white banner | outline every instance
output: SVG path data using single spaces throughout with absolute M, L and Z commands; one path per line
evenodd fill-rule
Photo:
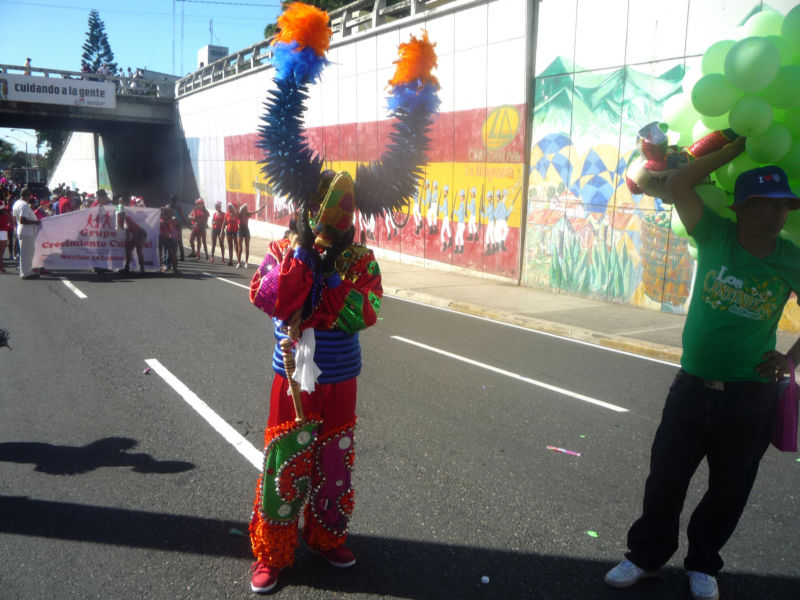
M 117 216 L 113 206 L 107 205 L 50 217 L 44 218 L 37 234 L 33 266 L 37 268 L 59 269 L 92 268 L 119 269 L 125 266 L 125 247 L 128 234 L 125 229 L 117 227 Z M 145 271 L 158 271 L 160 267 L 158 247 L 160 208 L 126 207 L 127 216 L 145 231 L 146 239 L 142 245 Z M 139 271 L 139 264 L 136 247 L 131 245 L 131 271 Z
M 79 79 L 69 79 L 0 73 L 0 99 L 4 100 L 102 108 L 112 109 L 116 108 L 116 91 L 114 82 L 91 81 Z

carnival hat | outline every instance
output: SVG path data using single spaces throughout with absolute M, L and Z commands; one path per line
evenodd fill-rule
M 354 195 L 354 183 L 348 172 L 341 172 L 336 175 L 331 182 L 314 220 L 315 224 L 314 230 L 316 234 L 315 244 L 327 248 L 337 238 L 352 227 L 355 208 Z
M 764 166 L 741 173 L 737 178 L 735 183 L 733 207 L 741 206 L 748 199 L 756 197 L 782 199 L 791 199 L 790 210 L 800 209 L 800 198 L 791 191 L 786 173 L 778 166 Z

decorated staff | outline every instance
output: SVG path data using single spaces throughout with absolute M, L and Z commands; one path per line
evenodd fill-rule
M 300 3 L 293 3 L 278 20 L 280 31 L 274 43 L 275 88 L 268 95 L 258 143 L 264 154 L 261 167 L 276 195 L 287 198 L 296 213 L 291 238 L 273 242 L 251 282 L 250 301 L 273 318 L 277 343 L 272 363 L 274 374 L 265 438 L 264 471 L 259 479 L 250 529 L 254 558 L 251 590 L 265 593 L 275 588 L 281 570 L 294 562 L 300 511 L 305 504 L 303 538 L 311 550 L 336 567 L 350 567 L 357 561 L 346 545 L 348 523 L 354 507 L 351 473 L 354 463 L 353 437 L 356 420 L 356 379 L 362 367 L 358 332 L 376 323 L 382 295 L 380 270 L 371 249 L 353 242 L 355 209 L 369 218 L 405 207 L 411 201 L 429 145 L 428 130 L 438 106 L 438 81 L 429 73 L 436 64 L 436 56 L 426 34 L 401 45 L 388 105 L 393 120 L 389 143 L 379 161 L 357 167 L 355 181 L 349 173 L 323 170 L 323 160 L 311 150 L 301 129 L 309 85 L 318 78 L 327 61 L 325 55 L 331 35 L 326 12 Z

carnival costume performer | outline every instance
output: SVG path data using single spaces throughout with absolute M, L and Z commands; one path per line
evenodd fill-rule
M 438 82 L 429 74 L 437 59 L 427 35 L 402 45 L 388 105 L 393 120 L 387 148 L 379 161 L 358 167 L 355 182 L 347 172 L 322 171 L 323 161 L 309 148 L 300 128 L 308 86 L 320 76 L 331 35 L 326 12 L 294 2 L 278 20 L 279 32 L 274 43 L 275 87 L 265 105 L 264 124 L 260 127 L 259 147 L 265 152 L 262 169 L 277 195 L 287 198 L 296 211 L 296 234 L 273 243 L 251 282 L 250 301 L 273 318 L 277 343 L 273 359 L 274 375 L 265 437 L 264 470 L 259 479 L 250 529 L 251 544 L 256 560 L 251 581 L 252 591 L 267 592 L 275 588 L 280 571 L 293 563 L 298 537 L 298 517 L 306 499 L 302 537 L 311 549 L 337 567 L 355 565 L 355 556 L 345 545 L 354 499 L 350 475 L 354 462 L 353 436 L 356 419 L 356 379 L 362 367 L 358 332 L 376 323 L 382 295 L 380 270 L 371 249 L 353 242 L 355 209 L 370 217 L 407 206 L 418 183 L 428 144 L 428 131 L 438 104 Z

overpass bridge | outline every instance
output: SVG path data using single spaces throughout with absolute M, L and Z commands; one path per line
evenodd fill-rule
M 100 146 L 112 189 L 150 198 L 157 204 L 163 203 L 169 195 L 176 193 L 188 199 L 196 196 L 196 189 L 178 116 L 175 98 L 175 77 L 150 78 L 146 77 L 102 76 L 71 71 L 0 64 L 0 126 L 42 130 L 54 129 L 95 134 L 95 158 L 100 155 Z M 38 100 L 46 94 L 33 94 L 21 100 L 10 88 L 15 83 L 44 90 L 90 88 L 114 94 L 104 105 L 80 105 L 66 103 L 63 98 Z

